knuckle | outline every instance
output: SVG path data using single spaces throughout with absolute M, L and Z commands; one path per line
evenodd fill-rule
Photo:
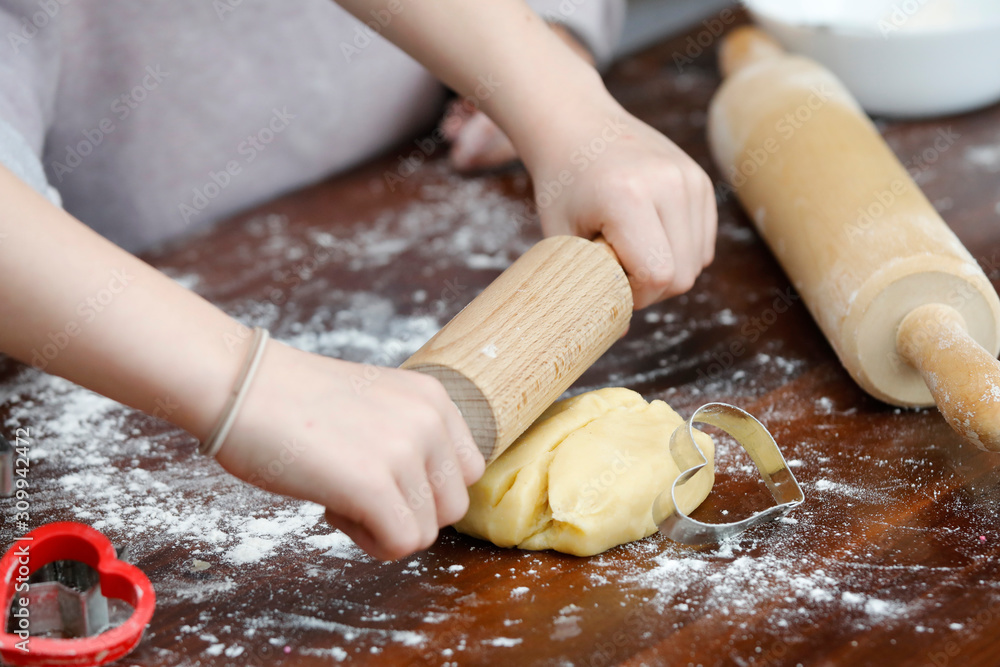
M 418 389 L 429 392 L 443 389 L 439 380 L 430 375 L 414 372 L 409 375 L 411 381 L 415 384 Z
M 699 182 L 701 185 L 702 190 L 705 194 L 707 198 L 709 194 L 714 193 L 714 184 L 710 176 L 703 170 L 699 168 Z
M 449 395 L 443 384 L 436 378 L 428 375 L 418 374 L 416 380 L 417 384 L 416 389 L 431 403 L 437 405 L 443 404 L 451 400 Z
M 718 209 L 715 205 L 714 200 L 710 200 L 707 208 L 706 229 L 709 241 L 714 245 L 717 235 L 719 219 Z
M 701 204 L 714 200 L 713 196 L 714 188 L 710 179 L 704 172 L 700 172 L 694 182 L 692 189 L 694 202 Z
M 394 479 L 387 475 L 374 474 L 366 476 L 363 482 L 363 492 L 370 498 L 376 500 L 387 497 L 396 490 L 396 483 Z
M 413 444 L 424 447 L 430 445 L 443 432 L 444 422 L 440 413 L 434 406 L 426 402 L 421 402 L 410 408 L 407 421 L 409 426 L 408 432 L 412 434 Z
M 679 189 L 684 187 L 691 177 L 686 172 L 691 171 L 673 162 L 664 163 L 657 171 L 657 180 L 673 189 Z
M 396 560 L 408 556 L 421 548 L 421 538 L 420 534 L 417 530 L 413 530 L 404 535 L 398 535 L 393 538 L 392 541 L 384 545 L 385 552 L 389 560 Z
M 650 267 L 649 276 L 647 284 L 656 289 L 662 289 L 674 284 L 676 277 L 676 272 L 673 265 L 664 264 L 662 265 L 655 265 Z
M 432 525 L 422 536 L 418 547 L 414 551 L 427 549 L 433 545 L 437 541 L 438 535 L 438 529 Z
M 429 390 L 444 394 L 446 393 L 443 385 L 439 378 L 433 376 L 421 373 L 417 373 L 418 376 Z
M 391 470 L 399 459 L 406 456 L 413 448 L 409 438 L 399 431 L 391 431 L 382 435 L 374 444 L 378 449 L 378 453 L 385 457 L 375 461 L 375 465 Z M 365 480 L 370 491 L 373 486 L 378 486 L 381 491 L 389 483 L 379 478 Z
M 466 480 L 469 484 L 474 483 L 482 477 L 485 471 L 486 466 L 485 459 L 477 449 L 475 449 L 470 457 L 471 461 L 468 465 L 469 478 Z
M 453 501 L 444 505 L 441 512 L 441 525 L 444 526 L 450 525 L 458 521 L 464 517 L 468 510 L 469 504 L 469 498 L 467 493 L 456 494 Z
M 627 173 L 625 174 L 618 174 L 608 177 L 603 187 L 606 189 L 606 193 L 614 200 L 618 200 L 627 204 L 638 203 L 645 199 L 646 191 L 646 184 L 644 178 L 634 173 Z
M 674 285 L 678 293 L 684 293 L 692 289 L 696 281 L 697 277 L 697 273 L 685 273 L 675 281 Z
M 414 516 L 398 530 L 393 533 L 392 542 L 392 548 L 398 552 L 411 553 L 419 547 L 423 538 L 422 533 L 422 529 L 416 516 Z

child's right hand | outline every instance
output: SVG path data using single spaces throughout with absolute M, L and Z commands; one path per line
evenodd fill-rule
M 469 505 L 466 486 L 480 478 L 485 465 L 459 412 L 437 380 L 413 372 L 360 365 L 309 354 L 272 340 L 267 343 L 261 364 L 218 458 L 227 470 L 270 491 L 316 502 L 327 508 L 327 519 L 373 556 L 385 559 L 399 558 L 433 543 L 439 528 L 461 519 Z M 232 350 L 234 322 L 229 315 L 99 235 L 36 193 L 11 171 L 0 165 L 0 262 L 13 278 L 0 281 L 0 311 L 18 326 L 0 327 L 0 351 L 30 365 L 38 362 L 38 349 L 54 340 L 52 334 L 78 322 L 78 305 L 107 287 L 110 278 L 120 282 L 113 305 L 82 327 L 61 352 L 42 360 L 41 368 L 147 413 L 166 418 L 203 440 L 213 429 L 251 344 L 248 336 Z
M 410 371 L 366 366 L 310 354 L 271 340 L 234 426 L 217 457 L 228 472 L 270 491 L 318 503 L 327 508 L 327 521 L 344 532 L 373 557 L 386 560 L 401 558 L 433 544 L 439 529 L 462 518 L 468 507 L 467 487 L 483 474 L 484 462 L 459 411 L 437 379 Z

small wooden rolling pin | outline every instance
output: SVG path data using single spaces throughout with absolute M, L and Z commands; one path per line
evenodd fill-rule
M 557 236 L 540 241 L 506 270 L 401 367 L 437 377 L 461 411 L 487 464 L 496 458 L 624 333 L 632 316 L 633 301 L 628 279 L 609 246 L 600 239 L 596 242 L 569 236 Z
M 709 138 L 714 158 L 850 374 L 862 388 L 879 399 L 899 406 L 937 406 L 951 427 L 985 450 L 1000 452 L 1000 299 L 977 263 L 943 221 L 856 102 L 834 75 L 810 59 L 786 54 L 776 42 L 754 28 L 740 28 L 729 35 L 721 48 L 721 67 L 726 80 L 714 98 L 709 112 Z

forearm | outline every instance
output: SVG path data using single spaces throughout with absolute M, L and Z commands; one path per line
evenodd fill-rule
M 382 34 L 418 60 L 443 81 L 462 95 L 477 98 L 483 109 L 508 135 L 529 169 L 545 158 L 544 151 L 559 145 L 558 141 L 539 142 L 537 138 L 579 134 L 579 128 L 568 127 L 583 116 L 582 110 L 594 109 L 610 99 L 597 72 L 576 54 L 521 0 L 494 0 L 485 3 L 460 0 L 435 0 L 431 3 L 411 0 L 339 0 L 344 7 L 363 20 L 371 22 L 374 12 L 393 17 L 383 27 Z
M 596 64 L 593 54 L 567 29 L 563 26 L 558 24 L 552 24 L 551 28 L 564 44 L 565 44 L 579 57 L 592 67 Z
M 131 406 L 172 421 L 201 438 L 206 436 L 235 376 L 248 341 L 239 337 L 236 322 L 212 305 L 103 238 L 40 196 L 0 165 L 0 262 L 6 275 L 0 283 L 0 310 L 5 314 L 0 329 L 0 351 Z

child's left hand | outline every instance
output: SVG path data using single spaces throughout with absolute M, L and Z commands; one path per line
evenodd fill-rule
M 637 310 L 688 291 L 704 268 L 713 261 L 717 227 L 717 210 L 713 184 L 703 169 L 670 139 L 624 110 L 607 95 L 605 103 L 582 109 L 572 121 L 568 117 L 560 132 L 545 136 L 544 149 L 536 152 L 534 163 L 530 166 L 542 229 L 546 236 L 564 234 L 592 238 L 602 235 L 615 251 L 626 272 L 633 291 L 634 306 Z
M 716 237 L 717 213 L 713 185 L 699 165 L 666 137 L 613 103 L 601 122 L 577 133 L 578 139 L 558 152 L 549 151 L 548 166 L 534 175 L 535 196 L 545 235 L 567 234 L 591 238 L 601 233 L 615 250 L 630 278 L 636 310 L 689 290 L 702 269 L 712 262 Z M 441 124 L 446 136 L 453 142 L 449 160 L 459 171 L 490 169 L 517 159 L 516 150 L 506 134 L 484 113 L 455 103 Z
M 590 239 L 602 234 L 616 253 L 630 280 L 636 310 L 688 290 L 713 257 L 718 216 L 712 183 L 700 166 L 665 136 L 628 113 L 608 92 L 596 71 L 562 42 L 550 27 L 521 0 L 494 0 L 488 3 L 471 3 L 460 0 L 440 0 L 416 5 L 386 26 L 383 34 L 420 61 L 458 93 L 472 99 L 502 128 L 532 177 L 544 234 L 573 234 Z M 510 153 L 483 119 L 477 132 L 481 166 Z M 359 18 L 382 8 L 385 0 L 338 0 Z M 463 165 L 476 164 L 470 157 L 463 156 Z

